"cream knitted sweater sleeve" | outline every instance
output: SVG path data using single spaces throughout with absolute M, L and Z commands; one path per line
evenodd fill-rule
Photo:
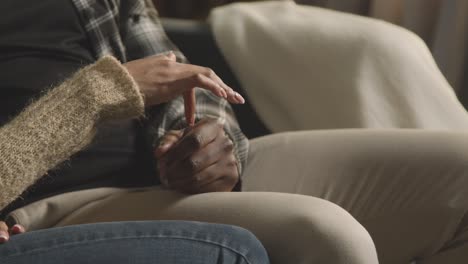
M 134 80 L 120 63 L 112 57 L 108 56 L 81 70 L 62 84 L 51 90 L 41 98 L 29 106 L 16 117 L 0 129 L 0 210 L 20 195 L 23 191 L 51 169 L 90 143 L 95 133 L 96 125 L 102 121 L 136 117 L 144 114 L 144 106 L 143 99 Z

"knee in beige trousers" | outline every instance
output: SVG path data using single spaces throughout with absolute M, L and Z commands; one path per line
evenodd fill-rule
M 289 193 L 297 193 L 321 198 L 337 204 L 349 212 L 368 230 L 376 246 L 380 264 L 407 264 L 414 261 L 423 264 L 464 264 L 468 262 L 468 133 L 451 131 L 405 130 L 401 129 L 383 130 L 347 129 L 349 130 L 327 130 L 278 134 L 254 140 L 251 144 L 249 159 L 244 175 L 244 190 L 249 191 L 269 191 Z
M 211 193 L 188 196 L 155 188 L 136 191 L 130 191 L 116 194 L 99 201 L 87 205 L 60 222 L 58 226 L 88 223 L 113 221 L 152 220 L 184 220 L 222 223 L 240 226 L 253 232 L 263 243 L 269 254 L 271 263 L 284 264 L 292 263 L 297 264 L 323 263 L 344 264 L 378 264 L 375 248 L 371 238 L 366 230 L 347 212 L 335 204 L 314 197 L 292 194 L 251 192 L 247 193 Z

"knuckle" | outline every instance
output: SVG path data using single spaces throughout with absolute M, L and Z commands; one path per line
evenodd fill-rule
M 216 118 L 212 118 L 211 121 L 217 128 L 221 130 L 222 129 L 224 129 L 224 126 L 222 122 L 221 122 L 217 119 Z
M 208 117 L 207 119 L 206 117 L 206 123 L 215 128 L 219 130 L 224 130 L 224 124 L 217 118 L 212 117 Z
M 233 154 L 228 161 L 227 163 L 228 167 L 232 167 L 236 169 L 237 169 L 238 162 L 236 158 L 235 158 Z
M 223 147 L 223 149 L 227 152 L 232 152 L 234 148 L 234 145 L 232 141 L 227 137 L 226 137 Z
M 193 80 L 198 83 L 200 83 L 204 81 L 204 77 L 203 74 L 198 73 L 193 76 Z
M 201 181 L 201 176 L 197 174 L 193 174 L 195 175 L 191 175 L 193 176 L 191 177 L 193 181 L 197 183 Z
M 172 61 L 168 59 L 163 59 L 162 61 L 161 59 L 160 65 L 164 67 L 171 67 L 173 62 L 174 61 Z
M 200 167 L 200 161 L 199 161 L 195 159 L 191 158 L 192 159 L 188 159 L 188 167 L 190 171 L 190 172 L 194 173 L 193 172 L 199 171 L 198 170 Z
M 216 73 L 212 69 L 207 67 L 206 69 L 205 67 L 206 75 L 211 78 L 216 76 Z
M 203 140 L 204 140 L 203 136 L 199 133 L 195 133 L 189 137 L 189 140 L 190 146 L 196 149 L 200 148 L 203 144 Z

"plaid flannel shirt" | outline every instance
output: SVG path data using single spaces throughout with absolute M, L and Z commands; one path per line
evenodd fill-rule
M 150 0 L 72 0 L 78 12 L 94 51 L 95 59 L 111 54 L 123 62 L 174 50 L 179 62 L 187 62 L 186 58 L 168 38 L 165 33 L 159 20 L 157 12 Z M 196 89 L 196 119 L 198 120 L 204 117 L 213 117 L 224 123 L 224 129 L 234 143 L 236 157 L 238 161 L 238 168 L 241 176 L 243 166 L 247 158 L 249 144 L 248 140 L 240 129 L 232 109 L 228 102 L 202 89 Z M 184 106 L 182 96 L 167 103 L 148 110 L 145 122 L 147 122 L 146 133 L 148 143 L 153 148 L 159 144 L 159 140 L 170 130 L 179 129 L 185 126 Z

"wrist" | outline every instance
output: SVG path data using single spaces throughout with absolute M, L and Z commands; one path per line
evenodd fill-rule
M 110 119 L 125 119 L 139 116 L 144 113 L 144 105 L 143 96 L 140 92 L 138 86 L 126 68 L 116 59 L 110 56 L 106 56 L 97 61 L 94 65 L 89 66 L 79 73 L 75 80 L 82 83 L 78 84 L 87 87 L 86 95 L 88 96 L 87 100 L 92 100 L 97 107 L 97 111 L 101 119 L 107 120 Z

